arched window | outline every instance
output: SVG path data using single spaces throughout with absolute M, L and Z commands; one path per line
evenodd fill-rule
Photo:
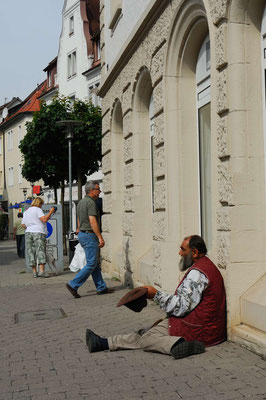
M 196 92 L 197 98 L 196 103 L 197 107 L 199 150 L 199 175 L 200 197 L 200 218 L 201 234 L 206 242 L 208 248 L 211 248 L 212 226 L 212 205 L 211 182 L 211 104 L 210 63 L 210 43 L 209 36 L 207 36 L 202 45 L 198 56 L 196 72 Z

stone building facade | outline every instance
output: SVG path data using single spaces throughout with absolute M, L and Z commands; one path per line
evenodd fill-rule
M 265 140 L 265 48 L 266 17 L 264 0 L 156 0 L 140 2 L 146 8 L 138 15 L 138 1 L 134 1 L 136 18 L 131 14 L 132 27 L 120 39 L 121 47 L 115 58 L 111 55 L 112 43 L 120 43 L 116 34 L 123 25 L 123 20 L 131 10 L 128 0 L 101 0 L 101 32 L 102 78 L 100 91 L 103 114 L 103 167 L 104 207 L 103 228 L 106 245 L 103 251 L 103 269 L 132 285 L 151 284 L 167 292 L 172 292 L 177 285 L 179 245 L 186 234 L 201 234 L 207 242 L 210 257 L 223 273 L 227 291 L 228 339 L 239 341 L 260 354 L 266 353 L 266 261 L 265 250 L 266 236 L 265 167 L 266 163 Z

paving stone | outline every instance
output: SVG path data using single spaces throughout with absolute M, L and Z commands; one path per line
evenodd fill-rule
M 140 313 L 116 307 L 117 302 L 128 291 L 118 282 L 108 281 L 108 286 L 114 287 L 115 292 L 107 296 L 97 296 L 91 279 L 80 289 L 81 299 L 73 299 L 65 288 L 65 284 L 73 275 L 67 272 L 42 282 L 31 278 L 31 274 L 18 274 L 24 268 L 23 259 L 16 259 L 16 249 L 13 241 L 0 242 L 0 253 L 3 246 L 8 250 L 5 254 L 5 264 L 0 265 L 0 320 L 2 328 L 0 342 L 0 400 L 161 400 L 187 399 L 196 400 L 230 400 L 247 398 L 265 400 L 266 363 L 260 357 L 233 343 L 226 343 L 210 348 L 203 354 L 180 360 L 161 354 L 143 352 L 142 350 L 113 352 L 89 353 L 85 341 L 85 329 L 89 327 L 105 337 L 122 332 L 127 333 L 149 325 L 164 315 L 160 309 L 151 303 Z M 62 308 L 68 317 L 58 320 L 43 320 L 14 323 L 15 313 Z

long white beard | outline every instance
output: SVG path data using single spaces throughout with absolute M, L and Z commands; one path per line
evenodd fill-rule
M 182 257 L 181 258 L 179 263 L 179 267 L 180 271 L 184 271 L 191 267 L 194 263 L 191 251 L 190 253 Z

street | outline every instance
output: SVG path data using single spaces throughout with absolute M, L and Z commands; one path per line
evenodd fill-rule
M 113 399 L 114 400 L 191 399 L 195 400 L 266 399 L 266 364 L 263 359 L 236 344 L 227 342 L 209 349 L 203 354 L 176 361 L 169 356 L 153 353 L 146 353 L 141 350 L 133 351 L 104 352 L 89 354 L 85 341 L 85 331 L 88 327 L 98 334 L 107 337 L 114 334 L 134 331 L 151 324 L 164 315 L 156 305 L 151 302 L 141 313 L 135 313 L 125 307 L 116 308 L 119 299 L 129 290 L 116 280 L 106 279 L 108 286 L 115 289 L 113 293 L 100 296 L 96 294 L 95 288 L 91 279 L 80 289 L 81 299 L 74 299 L 66 289 L 65 284 L 73 275 L 69 270 L 47 279 L 33 278 L 31 273 L 25 273 L 24 259 L 17 258 L 14 241 L 0 241 L 0 263 L 1 345 L 0 384 L 0 400 L 59 400 L 63 399 L 78 400 L 92 399 L 97 400 Z

